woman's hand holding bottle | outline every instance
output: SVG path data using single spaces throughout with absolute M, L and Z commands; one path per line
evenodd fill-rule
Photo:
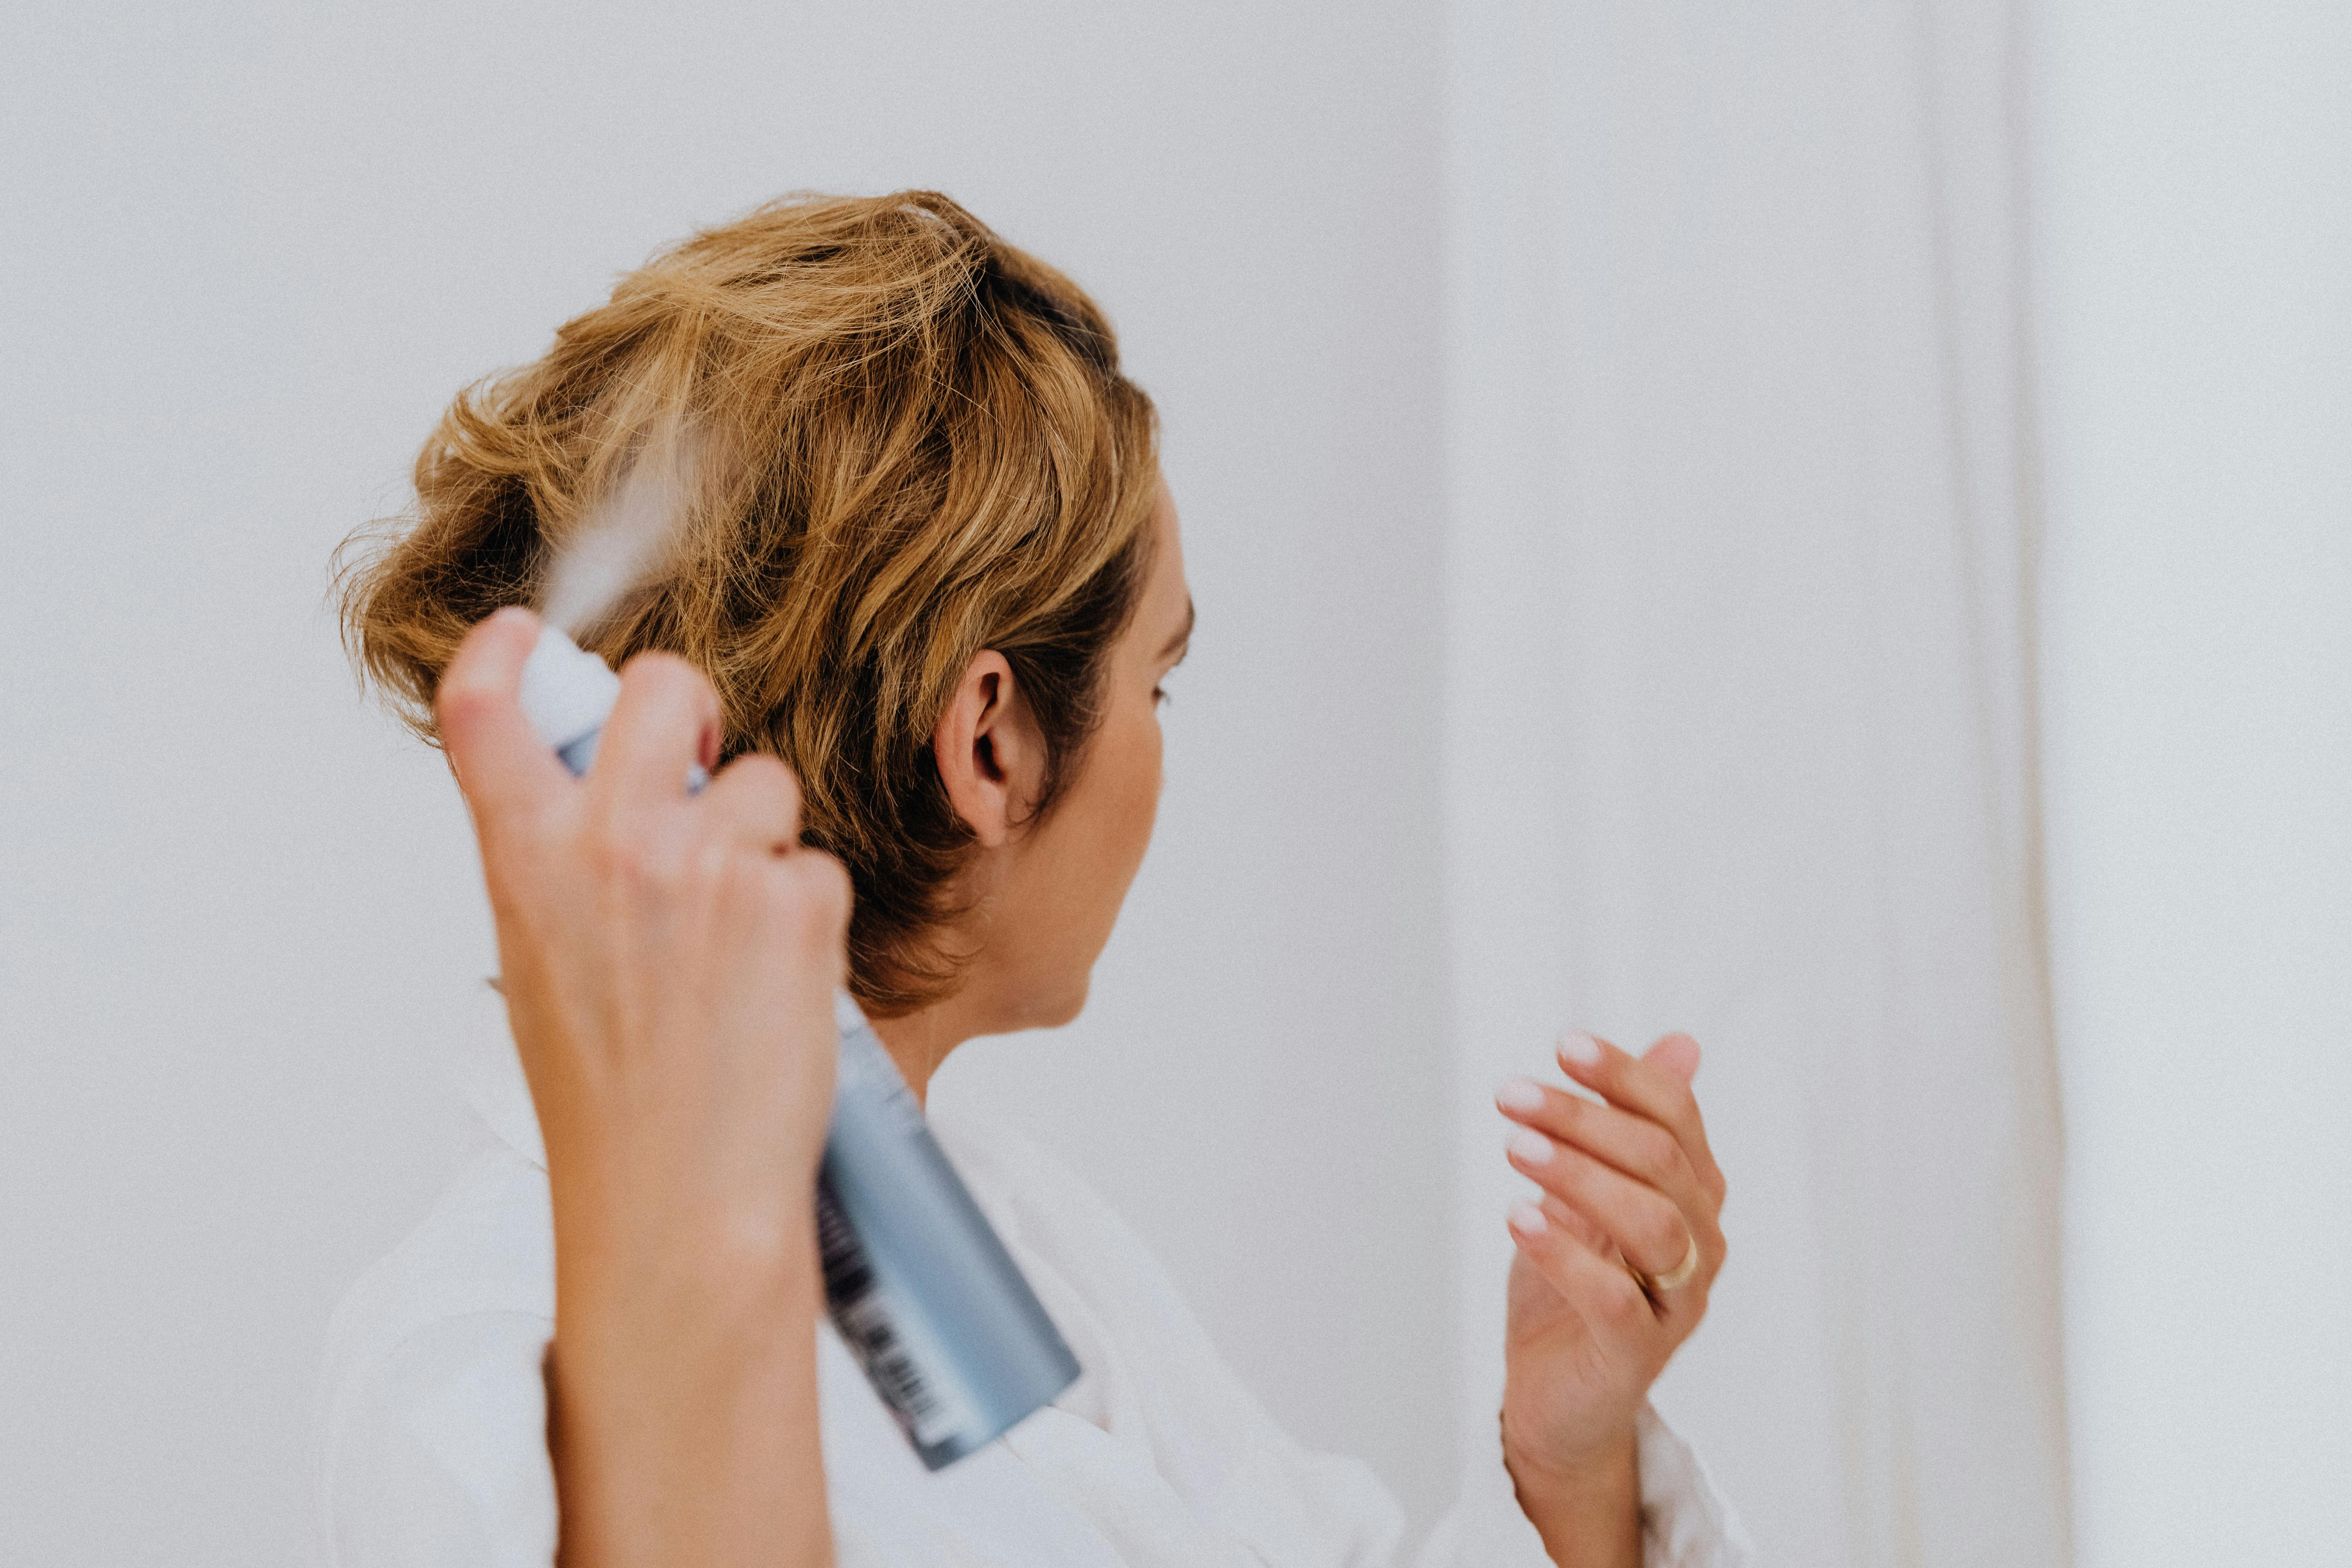
M 1702 1319 L 1727 1247 L 1718 1220 L 1727 1190 L 1691 1089 L 1700 1049 L 1687 1036 L 1667 1036 L 1639 1058 L 1584 1034 L 1564 1038 L 1559 1059 L 1572 1079 L 1601 1096 L 1599 1102 L 1517 1079 L 1498 1092 L 1497 1106 L 1518 1125 L 1508 1144 L 1511 1164 L 1539 1185 L 1538 1200 L 1514 1209 L 1510 1224 L 1517 1247 L 1509 1284 L 1503 1441 L 1521 1503 L 1561 1566 L 1639 1564 L 1642 1552 L 1634 1423 L 1654 1378 Z
M 534 616 L 509 609 L 475 627 L 439 683 L 436 717 L 479 837 L 510 1020 L 546 1143 L 556 1244 L 556 1331 L 546 1370 L 566 1565 L 829 1562 L 818 1435 L 813 1333 L 823 1299 L 814 1230 L 814 1184 L 831 1110 L 835 1037 L 831 998 L 842 977 L 849 885 L 836 861 L 799 846 L 798 785 L 772 757 L 742 757 L 689 795 L 688 771 L 717 759 L 719 710 L 708 680 L 680 659 L 652 654 L 631 661 L 588 776 L 575 781 L 533 733 L 517 701 L 522 667 L 539 635 Z

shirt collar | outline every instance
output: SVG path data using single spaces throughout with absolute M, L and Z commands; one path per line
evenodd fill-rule
M 545 1148 L 528 1085 L 513 1042 L 506 1004 L 494 981 L 486 980 L 472 988 L 472 1004 L 445 1058 L 445 1071 L 462 1097 L 499 1141 L 539 1168 L 546 1168 Z

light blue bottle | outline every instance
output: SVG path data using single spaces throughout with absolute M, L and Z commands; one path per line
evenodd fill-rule
M 839 1042 L 835 1105 L 819 1174 L 816 1219 L 829 1312 L 836 1329 L 927 1467 L 936 1470 L 982 1447 L 1060 1394 L 1080 1374 L 1077 1362 L 930 1132 L 905 1081 L 852 998 L 845 991 L 835 997 Z M 548 626 L 525 666 L 520 700 L 536 731 L 576 775 L 586 773 L 620 686 L 605 663 Z

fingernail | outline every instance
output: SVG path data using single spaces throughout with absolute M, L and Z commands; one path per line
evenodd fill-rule
M 1553 1144 L 1550 1139 L 1534 1130 L 1522 1128 L 1513 1131 L 1507 1141 L 1507 1152 L 1523 1164 L 1539 1166 L 1549 1163 L 1553 1156 Z
M 1597 1039 L 1587 1032 L 1571 1030 L 1562 1035 L 1558 1048 L 1559 1057 L 1564 1063 L 1589 1068 L 1599 1064 L 1601 1058 L 1601 1048 Z
M 1545 1103 L 1545 1091 L 1540 1084 L 1529 1078 L 1520 1076 L 1512 1078 L 1500 1086 L 1496 1094 L 1496 1105 L 1507 1110 L 1528 1112 L 1540 1110 Z
M 1513 1230 L 1530 1237 L 1542 1236 L 1548 1229 L 1548 1221 L 1540 1207 L 1532 1202 L 1523 1202 L 1515 1205 L 1509 1212 L 1507 1223 Z

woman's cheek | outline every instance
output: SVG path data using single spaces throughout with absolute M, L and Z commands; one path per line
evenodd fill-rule
M 1149 845 L 1156 822 L 1157 810 L 1164 782 L 1162 737 L 1156 704 L 1142 725 L 1130 814 L 1133 838 L 1129 873 L 1139 867 Z

